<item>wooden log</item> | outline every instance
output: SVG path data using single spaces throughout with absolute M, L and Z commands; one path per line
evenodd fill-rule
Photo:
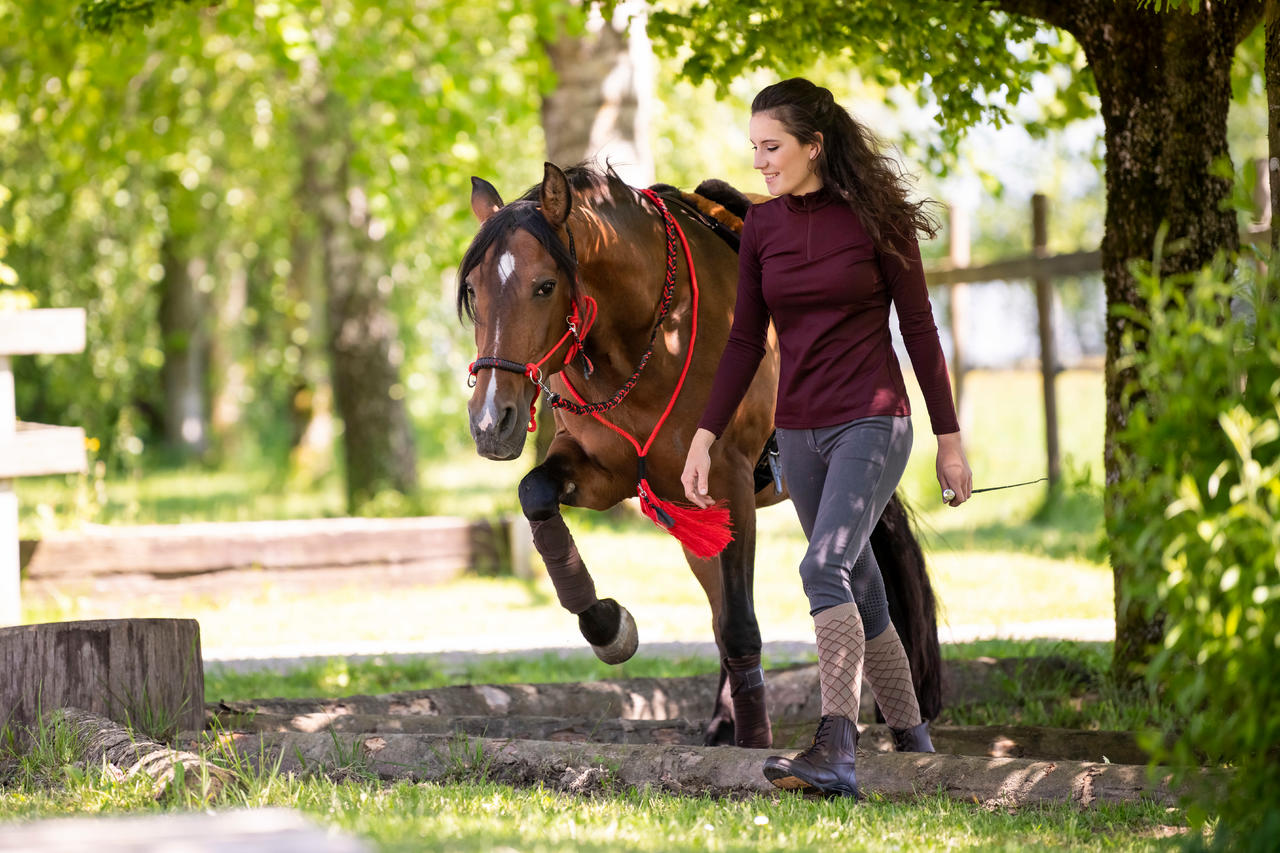
M 677 678 L 635 678 L 581 683 L 477 685 L 457 686 L 370 696 L 363 695 L 338 698 L 260 699 L 210 704 L 211 713 L 258 713 L 288 715 L 320 713 L 336 716 L 345 714 L 453 716 L 545 716 L 657 720 L 706 718 L 713 705 L 717 683 L 715 674 Z M 993 700 L 1015 679 L 1025 683 L 1049 676 L 1083 684 L 1091 675 L 1070 659 L 1050 656 L 1039 658 L 987 659 L 943 662 L 943 706 L 956 706 Z M 817 666 L 804 666 L 767 673 L 769 714 L 776 720 L 818 720 L 820 713 Z M 874 722 L 874 701 L 865 682 L 862 702 L 863 722 Z
M 761 774 L 762 762 L 772 751 L 719 747 L 589 744 L 386 733 L 350 736 L 320 733 L 229 734 L 224 740 L 250 764 L 268 763 L 284 772 L 341 772 L 353 763 L 383 779 L 443 782 L 477 778 L 519 785 L 539 784 L 578 793 L 632 786 L 656 788 L 678 794 L 728 796 L 750 793 L 779 793 Z M 962 756 L 887 753 L 863 755 L 857 765 L 862 790 L 896 800 L 940 792 L 955 799 L 1004 807 L 1059 803 L 1081 806 L 1147 800 L 1173 806 L 1178 792 L 1171 790 L 1168 774 L 1157 770 L 1150 782 L 1145 766 Z
M 60 708 L 45 713 L 45 724 L 49 726 L 66 725 L 74 732 L 84 750 L 83 758 L 89 766 L 100 766 L 105 762 L 119 769 L 126 779 L 139 775 L 148 776 L 155 784 L 155 797 L 161 799 L 180 777 L 183 788 L 205 799 L 216 798 L 235 778 L 235 774 L 192 752 L 172 749 L 102 716 L 74 708 Z
M 86 532 L 52 534 L 28 549 L 27 577 L 32 580 L 79 579 L 98 574 L 127 573 L 171 577 L 226 570 L 356 566 L 418 562 L 439 563 L 456 574 L 470 567 L 476 534 L 473 523 L 458 517 L 385 519 L 349 518 L 217 523 L 200 523 L 93 528 Z
M 248 715 L 228 714 L 218 718 L 214 728 L 239 732 L 332 732 L 364 734 L 400 733 L 449 735 L 458 734 L 476 737 L 510 738 L 567 742 L 631 743 L 702 745 L 705 724 L 684 719 L 647 720 L 518 716 L 497 717 L 475 716 L 343 715 L 333 716 L 323 713 L 297 715 L 252 714 Z
M 349 714 L 443 716 L 482 716 L 486 717 L 531 716 L 588 717 L 601 719 L 666 720 L 704 716 L 710 712 L 718 680 L 715 674 L 682 678 L 640 678 L 578 683 L 478 685 L 455 686 L 368 696 L 360 695 L 339 698 L 261 699 L 216 703 L 209 708 L 215 713 L 300 715 L 318 713 L 336 716 Z
M 1136 738 L 1132 732 L 1079 730 L 1048 727 L 995 725 L 991 726 L 930 726 L 931 738 L 937 751 L 942 754 L 1051 760 L 1060 759 L 1076 761 L 1124 764 L 1146 764 L 1150 758 L 1138 745 Z M 782 720 L 774 723 L 774 747 L 800 748 L 809 746 L 815 728 L 815 721 Z M 864 725 L 861 730 L 858 748 L 860 752 L 893 752 L 891 732 L 887 725 Z
M 233 850 L 237 853 L 366 853 L 371 849 L 361 841 L 315 824 L 296 811 L 278 808 L 224 811 L 118 816 L 73 817 L 0 824 L 0 853 L 39 851 L 51 853 L 92 850 L 96 853 L 135 853 L 142 850 L 182 851 L 186 853 L 225 853 Z
M 204 721 L 203 674 L 198 622 L 187 619 L 123 619 L 51 623 L 0 628 L 0 703 L 0 721 L 33 726 L 45 710 L 74 706 L 158 736 L 201 727 Z
M 704 719 L 642 720 L 529 716 L 525 717 L 366 715 L 362 714 L 332 715 L 321 712 L 296 715 L 258 714 L 226 714 L 216 718 L 215 728 L 240 732 L 332 732 L 370 734 L 459 734 L 476 737 L 604 743 L 640 743 L 702 746 L 705 723 Z M 974 756 L 1061 759 L 1143 765 L 1149 759 L 1130 732 L 1076 730 L 1046 727 L 998 726 L 931 726 L 932 741 L 939 753 Z M 774 746 L 779 749 L 807 747 L 816 728 L 813 720 L 773 720 Z M 862 726 L 858 750 L 868 752 L 893 752 L 890 728 L 874 724 Z

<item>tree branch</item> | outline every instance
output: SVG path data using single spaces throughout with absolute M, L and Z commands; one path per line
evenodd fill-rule
M 995 7 L 1008 13 L 1038 20 L 1075 34 L 1085 18 L 1093 12 L 1097 5 L 1096 0 L 1046 0 L 995 0 Z

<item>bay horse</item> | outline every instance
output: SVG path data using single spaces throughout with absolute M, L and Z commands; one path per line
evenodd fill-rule
M 555 434 L 543 461 L 522 478 L 519 500 L 562 606 L 578 617 L 580 631 L 600 659 L 615 664 L 629 659 L 638 647 L 638 632 L 630 612 L 612 598 L 600 598 L 560 512 L 560 505 L 605 510 L 638 493 L 644 512 L 684 541 L 684 554 L 711 607 L 713 633 L 720 655 L 720 685 L 705 741 L 752 747 L 771 746 L 759 631 L 753 603 L 755 509 L 786 499 L 785 490 L 754 476 L 772 431 L 779 355 L 774 336 L 746 396 L 712 452 L 710 491 L 727 510 L 733 536 L 723 549 L 682 533 L 699 526 L 676 501 L 684 495 L 680 479 L 689 442 L 701 415 L 731 324 L 737 284 L 737 253 L 698 213 L 671 197 L 634 189 L 612 172 L 581 166 L 564 170 L 547 162 L 542 182 L 508 205 L 489 182 L 472 177 L 471 207 L 481 226 L 459 265 L 458 313 L 474 322 L 478 358 L 470 368 L 469 428 L 479 455 L 494 460 L 517 459 L 533 426 L 539 389 L 555 408 Z M 892 618 L 907 648 L 926 719 L 940 710 L 940 665 L 932 591 L 906 511 L 896 495 L 872 535 L 872 547 L 884 573 Z

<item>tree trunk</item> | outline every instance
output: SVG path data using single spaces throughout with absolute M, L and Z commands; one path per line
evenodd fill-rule
M 1266 0 L 1265 13 L 1265 50 L 1264 69 L 1266 84 L 1268 143 L 1268 167 L 1271 219 L 1270 243 L 1273 253 L 1270 264 L 1273 270 L 1280 261 L 1274 254 L 1274 250 L 1280 247 L 1280 228 L 1275 224 L 1280 212 L 1280 0 Z
M 289 458 L 290 483 L 299 488 L 311 488 L 332 469 L 335 430 L 333 406 L 333 387 L 330 380 L 324 344 L 326 321 L 323 312 L 306 310 L 286 321 L 290 339 L 300 350 L 300 364 L 290 396 L 289 407 L 292 423 Z M 287 285 L 291 298 L 301 306 L 324 305 L 324 287 L 315 264 L 311 263 L 317 244 L 309 222 L 298 217 L 291 225 L 290 245 L 291 267 Z
M 593 13 L 583 35 L 566 35 L 544 46 L 558 79 L 556 88 L 542 99 L 542 119 L 548 160 L 563 167 L 588 159 L 609 160 L 617 172 L 632 185 L 646 186 L 653 182 L 654 167 L 648 139 L 650 102 L 652 98 L 652 55 L 642 20 L 619 12 L 610 22 Z
M 402 352 L 387 301 L 391 280 L 376 243 L 381 236 L 362 190 L 351 182 L 350 165 L 353 143 L 343 121 L 340 100 L 315 83 L 299 118 L 299 138 L 303 153 L 302 195 L 317 217 L 325 283 L 329 349 L 335 406 L 343 421 L 348 507 L 353 512 L 383 491 L 413 494 L 417 485 L 415 453 L 399 373 Z
M 217 290 L 214 317 L 217 330 L 209 342 L 208 353 L 211 384 L 210 432 L 219 457 L 224 459 L 237 454 L 243 433 L 240 427 L 242 404 L 248 381 L 246 363 L 248 346 L 243 317 L 247 305 L 250 271 L 247 267 L 248 261 L 242 259 L 227 269 L 225 286 Z
M 44 711 L 62 707 L 74 707 L 97 713 L 161 739 L 178 731 L 202 730 L 204 723 L 203 669 L 197 621 L 185 619 L 124 619 L 52 623 L 0 628 L 0 699 L 0 724 L 9 721 L 34 727 Z
M 609 162 L 624 179 L 633 185 L 646 186 L 654 182 L 654 167 L 648 137 L 653 84 L 652 53 L 642 20 L 619 11 L 610 22 L 594 12 L 583 35 L 565 35 L 544 46 L 557 78 L 557 87 L 542 99 L 542 116 L 547 160 L 564 168 L 589 159 Z M 538 430 L 535 437 L 537 461 L 544 459 L 555 430 L 552 410 L 544 405 L 538 410 Z
M 190 239 L 172 229 L 165 237 L 161 250 L 163 271 L 159 316 L 164 358 L 162 373 L 164 396 L 163 420 L 166 444 L 188 455 L 200 455 L 207 448 L 205 401 L 205 384 L 207 339 L 203 319 L 205 300 L 199 289 L 199 279 L 208 272 L 204 259 L 192 257 Z M 171 213 L 172 219 L 181 220 L 181 214 Z
M 1220 202 L 1230 194 L 1230 180 L 1213 174 L 1213 162 L 1229 157 L 1225 127 L 1230 97 L 1230 67 L 1241 28 L 1240 11 L 1229 4 L 1203 4 L 1197 15 L 1182 10 L 1158 14 L 1137 5 L 1100 0 L 1080 5 L 1074 34 L 1085 50 L 1098 87 L 1106 132 L 1106 215 L 1102 254 L 1108 307 L 1123 305 L 1146 310 L 1128 265 L 1131 259 L 1152 258 L 1160 224 L 1169 223 L 1161 271 L 1166 274 L 1197 269 L 1211 260 L 1216 252 L 1239 247 L 1235 214 L 1220 209 Z M 1118 366 L 1128 321 L 1111 314 L 1107 320 L 1106 433 L 1104 457 L 1107 487 L 1106 512 L 1109 533 L 1120 519 L 1114 489 L 1129 449 L 1118 437 L 1128 421 L 1124 392 L 1134 373 Z M 1116 609 L 1115 668 L 1121 677 L 1132 677 L 1162 634 L 1162 616 L 1149 617 L 1129 592 L 1135 578 L 1157 567 L 1130 565 L 1113 553 Z

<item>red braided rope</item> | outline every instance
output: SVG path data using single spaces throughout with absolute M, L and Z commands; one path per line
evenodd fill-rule
M 566 375 L 561 376 L 568 390 L 577 402 L 579 406 L 559 406 L 574 413 L 589 414 L 600 423 L 608 427 L 629 441 L 642 459 L 646 456 L 660 430 L 673 409 L 689 372 L 696 340 L 699 291 L 691 250 L 683 231 L 655 192 L 646 189 L 641 191 L 655 206 L 663 217 L 667 232 L 677 235 L 683 248 L 689 272 L 692 297 L 692 310 L 691 333 L 683 368 L 667 405 L 642 448 L 637 439 L 624 430 L 601 417 L 600 413 L 614 407 L 617 403 L 604 408 L 596 408 L 605 404 L 587 404 Z M 638 376 L 651 355 L 657 332 L 670 307 L 676 273 L 675 252 L 668 252 L 666 283 L 664 287 L 664 300 L 660 318 L 651 336 L 650 346 L 636 371 L 615 397 L 623 396 L 633 387 Z M 584 411 L 577 412 L 578 407 Z

